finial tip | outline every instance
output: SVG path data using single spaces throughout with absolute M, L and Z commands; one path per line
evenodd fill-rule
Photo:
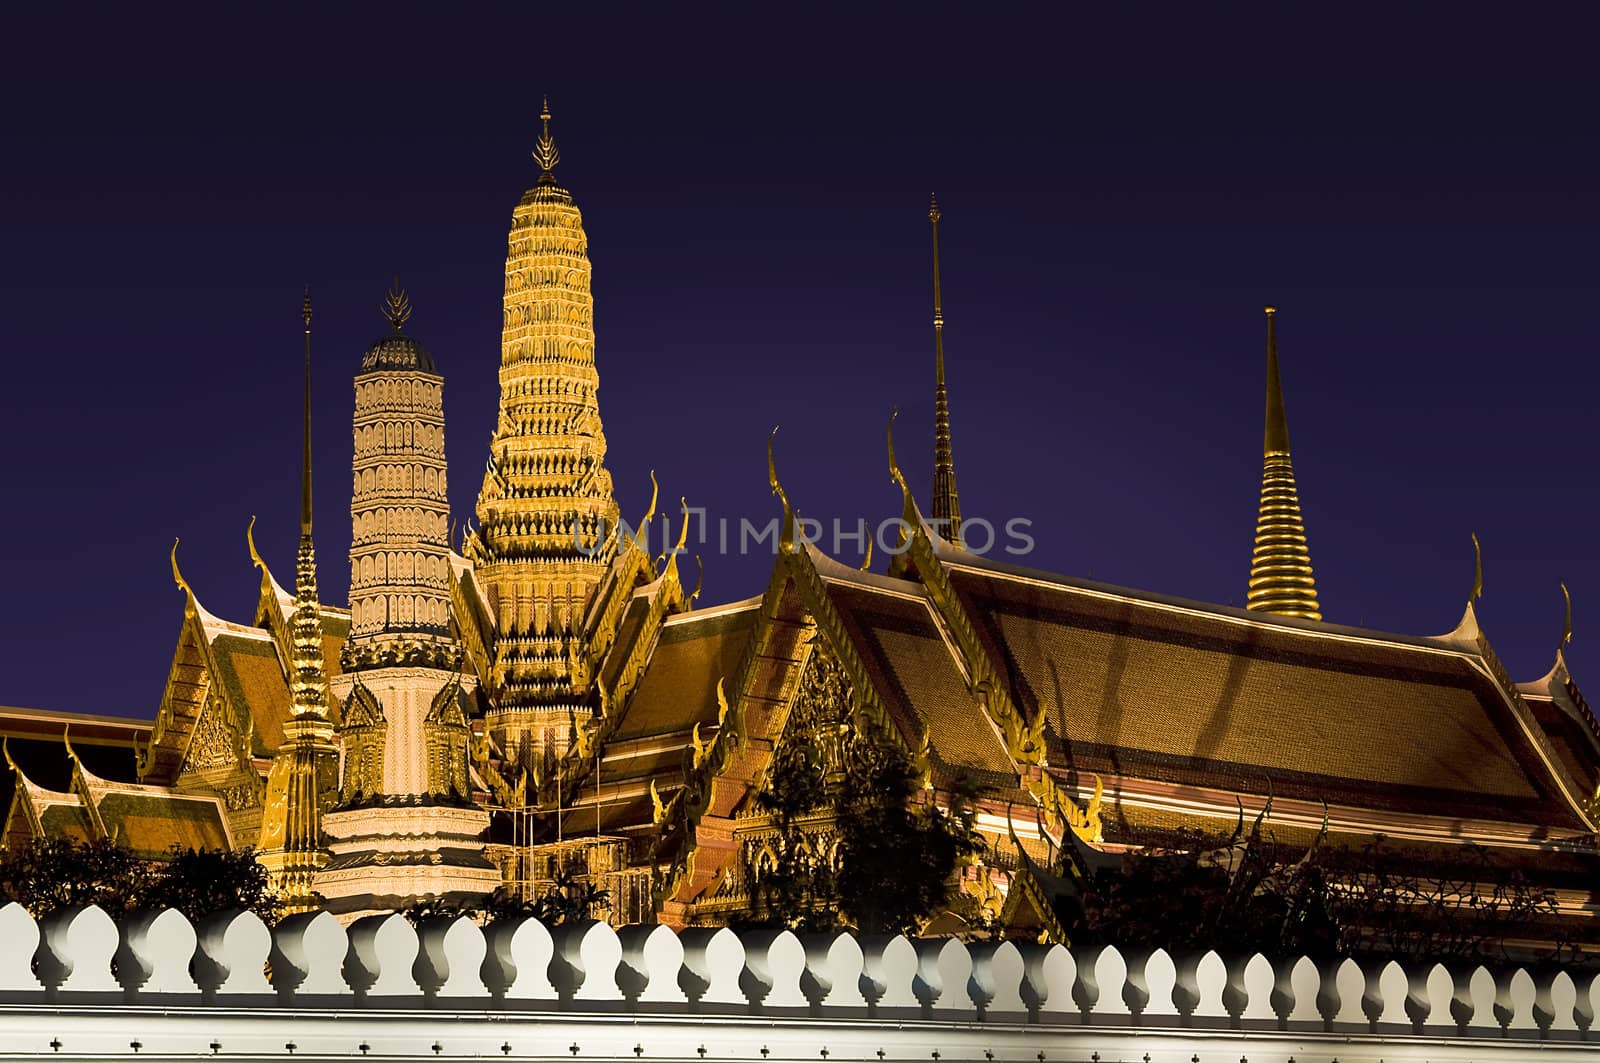
M 396 331 L 400 330 L 409 318 L 412 310 L 407 293 L 400 284 L 399 276 L 395 273 L 393 286 L 386 295 L 383 311 L 385 317 Z
M 1276 306 L 1272 305 L 1266 305 L 1264 309 L 1265 315 L 1272 316 L 1277 312 Z
M 550 133 L 549 124 L 551 116 L 548 105 L 548 97 L 545 95 L 540 116 L 543 126 L 533 155 L 541 170 L 540 185 L 553 185 L 555 181 L 552 171 L 560 160 L 560 154 Z

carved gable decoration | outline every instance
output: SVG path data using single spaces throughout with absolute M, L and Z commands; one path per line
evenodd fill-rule
M 199 770 L 234 765 L 240 761 L 242 736 L 231 720 L 227 708 L 213 697 L 204 707 L 189 742 L 180 773 L 185 774 Z

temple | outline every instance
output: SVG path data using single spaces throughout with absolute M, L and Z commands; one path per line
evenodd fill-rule
M 1054 906 L 1079 870 L 1194 828 L 1218 832 L 1268 809 L 1277 835 L 1357 847 L 1382 834 L 1447 864 L 1468 845 L 1482 847 L 1553 891 L 1564 917 L 1590 921 L 1600 780 L 1600 727 L 1564 661 L 1571 616 L 1547 675 L 1518 683 L 1502 668 L 1474 610 L 1482 572 L 1454 629 L 1435 635 L 1396 634 L 1323 621 L 1290 453 L 1275 309 L 1267 308 L 1264 465 L 1246 608 L 1239 609 L 1019 567 L 965 549 L 952 449 L 937 201 L 932 202 L 935 445 L 928 513 L 908 485 L 889 428 L 885 511 L 908 531 L 881 572 L 843 565 L 800 537 L 780 470 L 800 452 L 768 439 L 769 484 L 783 528 L 766 588 L 748 600 L 703 605 L 678 568 L 684 542 L 656 557 L 620 518 L 606 459 L 584 218 L 555 173 L 560 161 L 546 105 L 534 155 L 539 173 L 513 209 L 504 276 L 499 405 L 472 523 L 451 543 L 442 371 L 488 371 L 471 351 L 437 359 L 411 334 L 412 300 L 396 281 L 384 306 L 385 331 L 353 364 L 350 609 L 327 606 L 317 594 L 306 419 L 299 543 L 293 592 L 278 583 L 246 535 L 261 586 L 254 615 L 233 622 L 210 614 L 171 558 L 182 605 L 169 675 L 150 722 L 0 709 L 7 751 L 5 845 L 40 837 L 109 838 L 157 858 L 170 847 L 253 847 L 292 911 L 324 906 L 342 919 L 430 902 L 473 903 L 495 894 L 531 898 L 575 880 L 607 889 L 611 922 L 717 926 L 748 917 L 788 840 L 764 793 L 797 756 L 817 766 L 820 794 L 798 819 L 806 861 L 836 861 L 838 800 L 852 780 L 851 743 L 868 737 L 914 769 L 918 802 L 948 808 L 955 794 L 971 795 L 983 852 L 959 872 L 957 900 L 928 927 L 953 932 L 994 924 L 1050 940 L 1066 936 Z M 304 305 L 308 407 L 311 311 Z

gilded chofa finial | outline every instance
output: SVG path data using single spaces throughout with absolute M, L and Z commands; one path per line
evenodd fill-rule
M 545 95 L 540 116 L 542 123 L 542 132 L 533 154 L 542 171 L 538 181 L 539 185 L 552 185 L 556 183 L 552 171 L 559 162 L 561 157 L 550 132 L 549 124 L 551 116 L 548 105 L 548 97 Z
M 252 564 L 259 570 L 265 573 L 267 570 L 265 561 L 260 555 L 253 537 L 253 529 L 256 522 L 256 516 L 252 515 L 249 520 L 246 531 L 247 545 Z
M 1474 549 L 1475 563 L 1474 580 L 1469 598 L 1469 604 L 1480 599 L 1483 592 L 1483 567 L 1481 545 L 1475 532 L 1470 534 Z
M 1274 306 L 1267 306 L 1267 370 L 1263 476 L 1256 533 L 1246 603 L 1249 610 L 1320 620 L 1321 616 L 1290 452 L 1279 367 Z
M 774 448 L 775 439 L 779 426 L 775 426 L 769 438 L 767 449 L 769 483 L 772 493 L 778 497 L 782 506 L 783 522 L 780 540 L 780 548 L 785 552 L 793 552 L 796 548 L 796 518 L 789 499 L 778 477 L 775 463 Z
M 1570 643 L 1572 636 L 1572 602 L 1570 592 L 1562 580 L 1560 586 L 1565 602 L 1565 616 L 1561 641 L 1558 647 L 1564 650 Z
M 412 310 L 408 295 L 401 286 L 398 274 L 396 274 L 391 288 L 386 295 L 384 307 L 384 316 L 395 330 L 399 331 L 410 317 Z
M 180 571 L 177 558 L 177 554 L 180 538 L 175 537 L 170 556 L 172 573 L 173 577 L 178 588 L 188 595 L 192 596 L 192 590 Z

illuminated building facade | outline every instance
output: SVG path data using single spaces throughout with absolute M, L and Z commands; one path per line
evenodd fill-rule
M 1012 566 L 964 550 L 952 446 L 938 259 L 939 207 L 934 203 L 935 487 L 927 521 L 888 450 L 908 538 L 880 573 L 842 565 L 799 537 L 771 442 L 768 474 L 785 527 L 765 592 L 747 601 L 701 606 L 680 577 L 676 550 L 655 559 L 617 517 L 600 414 L 590 267 L 581 213 L 554 173 L 559 160 L 546 111 L 535 157 L 541 173 L 514 209 L 505 270 L 499 409 L 475 513 L 456 550 L 449 541 L 441 371 L 405 329 L 410 304 L 397 286 L 388 303 L 389 332 L 365 354 L 355 381 L 350 611 L 318 603 L 307 504 L 293 595 L 280 587 L 250 544 L 262 581 L 256 615 L 242 625 L 212 617 L 179 575 L 185 615 L 154 725 L 127 725 L 125 781 L 109 782 L 61 744 L 55 716 L 21 713 L 0 723 L 16 740 L 7 843 L 41 835 L 97 836 L 254 846 L 296 907 L 325 903 L 341 917 L 433 899 L 469 900 L 501 887 L 534 896 L 568 875 L 609 889 L 612 921 L 718 925 L 748 912 L 778 843 L 775 821 L 756 801 L 786 747 L 810 745 L 834 773 L 840 734 L 870 731 L 897 745 L 915 767 L 927 801 L 975 784 L 986 856 L 961 872 L 962 910 L 934 923 L 956 931 L 980 917 L 1055 938 L 1052 870 L 1075 853 L 1122 853 L 1187 825 L 1221 830 L 1268 805 L 1277 835 L 1357 845 L 1381 832 L 1446 862 L 1468 842 L 1520 859 L 1574 918 L 1590 914 L 1600 729 L 1558 652 L 1548 675 L 1518 684 L 1502 669 L 1469 601 L 1459 625 L 1441 636 L 1406 636 L 1323 622 L 1290 457 L 1274 310 L 1268 310 L 1264 474 L 1246 610 L 1196 602 Z M 836 828 L 826 805 L 804 820 L 809 859 L 835 860 Z M 83 722 L 113 746 L 113 724 Z

